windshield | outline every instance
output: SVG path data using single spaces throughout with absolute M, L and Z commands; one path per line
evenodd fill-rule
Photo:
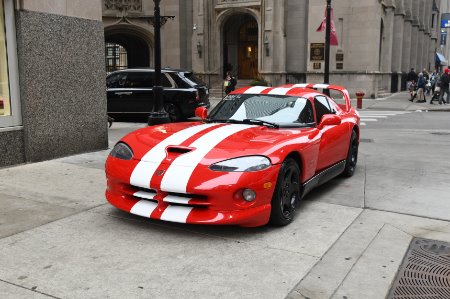
M 272 95 L 263 95 L 240 94 L 236 95 L 229 95 L 222 100 L 212 111 L 209 118 L 210 121 L 231 120 L 242 121 L 250 119 L 273 123 L 284 127 L 288 126 L 292 127 L 309 125 L 308 126 L 314 125 L 313 107 L 310 101 L 304 98 L 288 96 Z

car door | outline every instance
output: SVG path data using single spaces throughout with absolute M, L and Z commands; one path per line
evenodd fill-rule
M 154 71 L 134 71 L 128 73 L 125 84 L 125 90 L 119 91 L 122 100 L 121 103 L 124 112 L 132 114 L 147 114 L 153 110 L 154 100 L 153 90 L 154 80 Z
M 319 171 L 331 166 L 346 158 L 346 150 L 348 147 L 348 140 L 344 140 L 347 138 L 348 125 L 344 124 L 339 125 L 325 126 L 319 130 L 321 135 L 320 142 L 319 153 L 316 170 Z M 317 124 L 319 124 L 323 116 L 327 114 L 339 114 L 335 107 L 326 96 L 318 95 L 314 97 L 314 104 Z
M 123 97 L 133 93 L 125 88 L 125 84 L 128 72 L 117 72 L 119 73 L 114 73 L 108 76 L 106 81 L 107 89 L 107 113 L 120 113 L 125 111 L 123 105 Z

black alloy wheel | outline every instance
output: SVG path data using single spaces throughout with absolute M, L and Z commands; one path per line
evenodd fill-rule
M 174 103 L 166 102 L 164 105 L 165 110 L 168 114 L 171 122 L 175 122 L 183 120 L 183 117 L 180 111 L 180 110 Z
M 350 141 L 348 153 L 343 174 L 344 176 L 349 177 L 353 176 L 354 173 L 356 168 L 358 155 L 358 148 L 359 146 L 357 133 L 354 131 L 352 131 L 351 139 Z
M 271 210 L 270 223 L 279 226 L 283 226 L 292 222 L 296 206 L 300 199 L 300 176 L 301 172 L 298 164 L 293 158 L 288 158 L 283 163 L 280 170 L 271 204 Z

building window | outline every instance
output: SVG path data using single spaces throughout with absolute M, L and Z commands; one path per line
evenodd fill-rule
M 106 43 L 105 53 L 106 61 L 106 72 L 109 73 L 118 70 L 122 69 L 126 69 L 128 66 L 128 55 L 127 51 L 124 47 L 119 44 L 113 43 Z
M 11 115 L 11 107 L 10 88 L 9 84 L 8 63 L 8 59 L 6 43 L 5 18 L 3 2 L 0 0 L 0 117 L 9 116 Z
M 3 130 L 12 127 L 16 127 L 22 125 L 20 100 L 19 93 L 19 87 L 16 39 L 14 12 L 14 0 L 0 0 L 0 129 Z

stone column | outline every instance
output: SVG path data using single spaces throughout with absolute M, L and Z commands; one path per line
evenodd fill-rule
M 391 1 L 386 1 L 385 11 L 384 24 L 384 32 L 382 53 L 381 64 L 381 72 L 391 72 L 392 64 L 392 51 L 393 47 L 394 27 L 394 17 L 395 7 Z
M 417 6 L 414 2 L 412 8 L 413 19 L 412 23 L 411 48 L 410 67 L 415 69 L 418 70 L 418 65 L 417 61 L 419 44 L 419 28 L 420 24 L 419 19 L 419 2 L 417 2 Z
M 403 0 L 396 0 L 396 7 L 394 17 L 394 34 L 393 38 L 392 59 L 392 65 L 391 70 L 393 74 L 396 74 L 398 83 L 398 85 L 396 89 L 397 91 L 401 89 L 401 82 L 402 64 L 404 48 L 403 47 L 404 42 L 405 22 L 405 15 L 406 15 L 403 4 Z

